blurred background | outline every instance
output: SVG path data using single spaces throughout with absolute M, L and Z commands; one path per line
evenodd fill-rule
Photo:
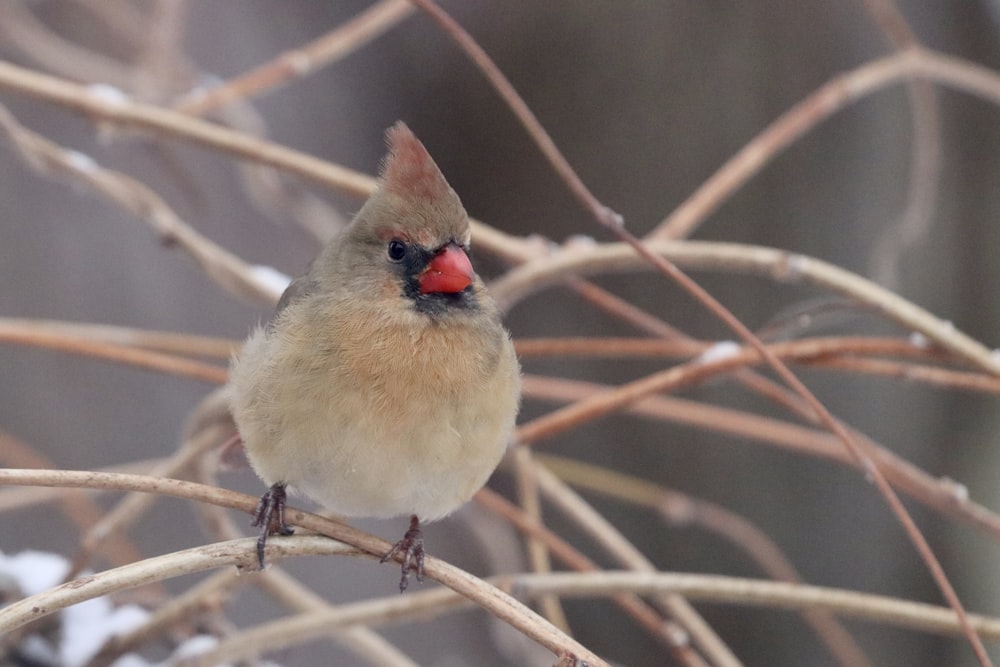
M 499 64 L 592 190 L 638 234 L 646 233 L 767 124 L 833 76 L 893 51 L 892 43 L 863 1 L 653 2 L 466 0 L 442 3 Z M 694 237 L 774 246 L 815 256 L 874 279 L 991 346 L 1000 345 L 1000 224 L 1000 109 L 964 94 L 938 88 L 930 103 L 937 140 L 916 155 L 930 164 L 930 177 L 915 196 L 910 193 L 915 145 L 909 91 L 896 85 L 848 107 L 795 143 L 707 220 Z M 402 118 L 427 146 L 472 215 L 513 235 L 539 234 L 558 242 L 578 233 L 610 241 L 575 201 L 480 74 L 426 16 L 415 14 L 344 60 L 252 101 L 257 116 L 238 119 L 283 144 L 370 174 L 384 153 L 383 130 Z M 545 450 L 611 466 L 724 506 L 751 519 L 778 543 L 808 582 L 939 603 L 939 594 L 897 523 L 864 477 L 842 467 L 735 439 L 629 417 L 612 417 L 545 442 Z M 31 171 L 6 142 L 0 142 L 0 315 L 123 325 L 240 339 L 271 310 L 224 294 L 181 253 L 163 247 L 145 224 L 93 195 Z M 371 4 L 363 1 L 103 2 L 106 9 L 134 26 L 114 31 L 85 0 L 6 1 L 0 7 L 0 58 L 88 84 L 81 57 L 54 56 L 24 32 L 31 22 L 79 49 L 106 58 L 124 78 L 108 82 L 145 101 L 167 105 L 197 85 L 234 76 L 321 35 Z M 148 184 L 201 233 L 245 259 L 297 275 L 317 251 L 318 241 L 297 219 L 304 210 L 324 226 L 348 219 L 362 202 L 289 178 L 283 199 L 245 181 L 233 158 L 202 149 L 99 127 L 84 117 L 0 88 L 0 101 L 26 126 Z M 0 426 L 66 469 L 90 469 L 172 453 L 190 412 L 211 389 L 209 385 L 48 351 L 0 345 Z M 802 371 L 802 376 L 833 413 L 932 474 L 961 480 L 985 506 L 1000 509 L 997 401 L 987 397 L 844 373 Z M 794 614 L 717 605 L 696 605 L 746 665 L 833 665 L 827 650 Z M 745 554 L 702 530 L 667 527 L 651 514 L 589 496 L 662 570 L 761 576 Z M 896 2 L 920 44 L 1000 70 L 1000 3 L 974 0 L 958 3 Z M 427 624 L 393 626 L 384 634 L 423 665 L 525 664 L 525 657 L 499 640 L 482 611 Z M 969 609 L 1000 612 L 995 541 L 909 503 Z M 536 295 L 507 314 L 514 337 L 636 334 L 563 289 Z M 610 659 L 631 665 L 671 664 L 658 646 L 605 602 L 568 603 L 571 627 L 585 643 Z M 696 273 L 695 277 L 755 330 L 820 294 L 816 290 L 728 274 Z M 675 287 L 650 273 L 603 278 L 597 282 L 692 335 L 715 340 L 732 336 Z M 847 622 L 875 665 L 974 665 L 972 651 L 960 641 Z M 517 547 L 500 547 L 467 526 L 482 510 L 472 507 L 427 530 L 432 552 L 476 573 L 519 567 Z M 337 602 L 388 592 L 396 577 L 369 562 L 313 558 L 287 564 L 325 598 Z M 0 550 L 40 549 L 72 554 L 79 533 L 54 507 L 0 515 Z M 166 499 L 130 534 L 149 556 L 201 543 L 193 513 L 184 503 Z M 531 361 L 525 371 L 620 383 L 656 369 L 656 362 Z M 684 396 L 766 413 L 772 408 L 721 381 L 683 392 Z M 315 643 L 275 655 L 283 665 L 353 664 Z M 248 592 L 231 617 L 241 625 L 275 616 L 267 601 Z M 830 332 L 892 332 L 872 316 L 858 313 L 827 323 Z M 262 490 L 250 471 L 228 475 L 224 484 L 256 495 Z M 135 69 L 160 43 L 177 52 L 154 68 Z M 389 521 L 357 523 L 390 540 L 404 527 Z M 484 254 L 474 259 L 487 277 L 503 271 L 501 262 Z M 552 407 L 528 400 L 523 420 Z M 493 485 L 507 491 L 512 482 L 500 474 Z M 565 536 L 585 547 L 587 541 L 569 529 Z

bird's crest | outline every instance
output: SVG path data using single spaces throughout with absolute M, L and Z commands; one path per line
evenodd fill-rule
M 389 152 L 382 165 L 381 174 L 384 188 L 388 191 L 406 198 L 422 198 L 437 200 L 447 196 L 450 187 L 440 170 L 423 145 L 403 122 L 399 121 L 386 131 L 386 136 Z

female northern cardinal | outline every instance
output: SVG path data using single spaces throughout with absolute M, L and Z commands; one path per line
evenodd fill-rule
M 349 225 L 323 249 L 304 277 L 295 280 L 282 295 L 274 320 L 252 332 L 231 368 L 230 397 L 233 416 L 254 470 L 269 487 L 258 505 L 254 525 L 261 526 L 257 554 L 263 568 L 265 539 L 272 532 L 291 533 L 284 520 L 285 488 L 289 485 L 340 515 L 386 518 L 410 514 L 410 528 L 382 561 L 403 552 L 402 592 L 412 570 L 422 581 L 423 543 L 419 521 L 442 518 L 469 500 L 495 470 L 511 434 L 519 404 L 520 368 L 497 309 L 467 257 L 471 234 L 465 209 L 422 144 L 401 121 L 386 132 L 389 149 L 378 188 Z

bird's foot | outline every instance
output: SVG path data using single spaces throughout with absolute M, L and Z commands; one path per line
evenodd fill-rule
M 421 583 L 424 581 L 424 559 L 425 555 L 422 532 L 420 528 L 418 516 L 412 515 L 410 521 L 410 527 L 402 539 L 395 544 L 390 551 L 384 555 L 380 562 L 384 563 L 394 558 L 397 554 L 402 553 L 402 573 L 399 587 L 401 594 L 408 588 L 410 571 L 414 573 L 417 581 Z
M 275 483 L 261 496 L 255 511 L 252 526 L 257 526 L 261 528 L 257 543 L 257 552 L 260 569 L 263 570 L 265 566 L 264 552 L 267 538 L 270 534 L 277 534 L 285 536 L 293 534 L 294 530 L 285 523 L 286 485 L 282 483 Z

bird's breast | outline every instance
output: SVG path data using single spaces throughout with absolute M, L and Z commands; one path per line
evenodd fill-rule
M 324 313 L 318 308 L 293 303 L 271 331 L 259 330 L 249 341 L 233 370 L 234 414 L 253 466 L 266 483 L 285 482 L 331 510 L 345 515 L 387 517 L 414 513 L 428 520 L 444 516 L 468 500 L 486 481 L 504 452 L 517 413 L 519 372 L 509 339 L 497 321 L 474 325 L 456 319 L 444 325 L 410 311 L 388 312 L 384 310 Z

